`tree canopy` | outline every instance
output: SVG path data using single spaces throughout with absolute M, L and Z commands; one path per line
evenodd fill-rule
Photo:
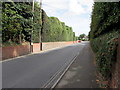
M 80 39 L 78 40 L 83 40 L 81 39 L 85 38 L 86 35 L 84 34 L 80 34 L 78 38 Z

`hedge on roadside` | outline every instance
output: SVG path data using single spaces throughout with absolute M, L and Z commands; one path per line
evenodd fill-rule
M 93 50 L 96 54 L 97 67 L 99 71 L 103 76 L 104 77 L 106 78 L 104 79 L 109 79 L 111 76 L 111 69 L 114 62 L 115 64 L 116 58 L 117 49 L 116 51 L 117 47 L 117 42 L 118 44 L 117 40 L 119 36 L 119 32 L 117 30 L 116 32 L 112 32 L 101 36 L 91 41 L 91 45 Z
M 116 62 L 117 52 L 117 48 L 118 38 L 120 35 L 120 24 L 119 26 L 120 22 L 120 2 L 96 2 L 95 1 L 94 6 L 92 14 L 91 31 L 90 30 L 89 36 L 91 44 L 91 46 L 94 52 L 95 52 L 96 58 L 97 67 L 99 72 L 101 73 L 105 80 L 106 80 L 110 79 L 112 74 L 111 73 L 112 67 L 115 62 Z
M 99 37 L 99 36 L 104 34 L 107 33 L 111 32 L 112 31 L 118 31 L 120 28 L 120 2 L 95 2 L 94 4 L 94 8 L 92 14 L 91 30 L 90 33 L 90 39 L 93 39 Z

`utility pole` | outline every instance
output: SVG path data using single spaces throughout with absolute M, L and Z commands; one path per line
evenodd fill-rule
M 74 33 L 73 35 L 73 44 L 74 42 Z
M 32 54 L 33 50 L 33 42 L 32 38 L 33 40 L 32 33 L 33 35 L 33 31 L 34 27 L 33 29 L 34 21 L 34 0 L 32 0 L 32 14 L 33 12 L 32 21 L 33 21 L 32 26 L 31 34 L 30 47 L 30 51 Z
M 41 23 L 41 27 L 39 33 L 40 45 L 40 49 L 42 52 L 42 32 L 43 26 L 42 13 L 42 0 L 40 0 L 40 13 Z

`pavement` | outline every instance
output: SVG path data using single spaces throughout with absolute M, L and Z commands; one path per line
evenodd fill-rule
M 2 87 L 5 88 L 42 88 L 47 87 L 45 88 L 51 87 L 60 75 L 64 70 L 78 54 L 80 52 L 82 52 L 84 45 L 80 44 L 73 44 L 75 45 L 70 45 L 62 48 L 56 49 L 49 51 L 41 53 L 32 54 L 27 56 L 27 55 L 23 57 L 17 58 L 12 59 L 7 61 L 2 62 Z
M 99 88 L 98 84 L 96 82 L 96 72 L 95 74 L 96 68 L 94 62 L 94 56 L 90 46 L 89 43 L 85 43 L 84 48 L 81 49 L 83 49 L 82 52 L 80 52 L 78 56 L 75 60 L 73 64 L 72 64 L 68 70 L 57 84 L 55 88 Z

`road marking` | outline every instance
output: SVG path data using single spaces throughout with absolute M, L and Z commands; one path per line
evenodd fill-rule
M 64 66 L 61 67 L 42 87 L 42 88 L 50 88 L 53 89 L 58 83 L 75 60 L 79 54 L 79 51 L 78 54 L 72 60 L 70 63 L 67 62 L 64 64 Z M 60 77 L 57 79 L 57 81 L 55 81 L 55 83 L 50 87 L 49 86 L 52 82 L 54 82 L 54 80 L 57 78 L 57 76 L 59 76 L 60 75 Z M 65 66 L 65 65 L 67 65 L 67 63 L 68 63 L 68 66 Z M 65 69 L 64 71 L 63 69 Z M 63 72 L 63 73 L 62 73 Z M 60 74 L 61 74 L 61 75 Z
M 65 74 L 73 63 L 78 56 L 79 55 L 79 51 L 78 54 L 74 57 L 72 61 L 65 70 L 58 79 L 51 88 L 52 88 L 52 89 L 56 87 L 56 86 Z

